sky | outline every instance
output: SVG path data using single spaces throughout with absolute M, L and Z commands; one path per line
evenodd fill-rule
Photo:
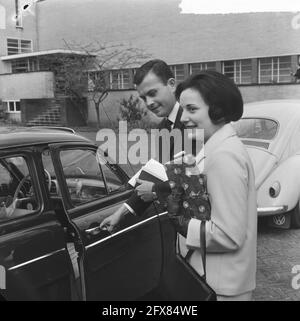
M 3 7 L 0 3 L 0 29 L 5 29 L 6 23 L 5 9 L 4 6 Z
M 181 13 L 210 14 L 217 14 L 238 13 L 261 12 L 300 12 L 300 0 L 182 0 L 179 6 L 181 10 Z

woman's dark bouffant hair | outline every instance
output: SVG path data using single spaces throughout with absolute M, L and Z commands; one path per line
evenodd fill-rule
M 177 86 L 175 94 L 177 100 L 178 100 L 182 92 L 187 89 L 193 89 L 198 91 L 204 101 L 209 107 L 209 116 L 213 123 L 217 124 L 223 122 L 228 123 L 232 121 L 236 121 L 240 119 L 243 113 L 243 100 L 240 91 L 233 81 L 226 76 L 216 71 L 202 71 L 199 73 L 191 76 Z

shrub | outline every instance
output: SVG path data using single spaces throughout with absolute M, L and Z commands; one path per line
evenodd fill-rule
M 135 98 L 132 94 L 128 99 L 124 98 L 120 101 L 120 115 L 119 120 L 122 120 L 127 121 L 128 125 L 128 129 L 137 128 L 144 128 L 147 124 L 147 123 L 144 118 L 147 114 L 147 111 L 142 108 L 140 102 L 139 98 Z

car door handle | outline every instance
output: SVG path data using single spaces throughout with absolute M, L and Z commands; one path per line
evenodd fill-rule
M 103 237 L 106 236 L 111 235 L 108 231 L 101 228 L 99 227 L 101 226 L 95 226 L 97 227 L 87 229 L 84 231 L 87 236 L 90 237 L 97 236 L 102 233 L 103 233 Z

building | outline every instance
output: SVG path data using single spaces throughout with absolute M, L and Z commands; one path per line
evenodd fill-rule
M 30 1 L 20 0 L 0 0 L 0 17 L 2 21 L 0 31 L 0 97 L 1 103 L 0 108 L 2 116 L 13 122 L 21 122 L 28 125 L 83 125 L 85 122 L 83 111 L 76 107 L 64 92 L 63 85 L 60 81 L 60 74 L 54 66 L 58 62 L 63 62 L 74 57 L 79 57 L 86 56 L 85 53 L 61 49 L 41 50 L 39 43 L 39 28 L 38 24 L 39 20 L 39 5 L 41 0 L 33 2 L 24 9 L 24 3 L 30 3 Z M 81 106 L 86 107 L 86 103 L 82 101 Z
M 47 54 L 70 53 L 65 51 L 65 44 L 74 42 L 84 44 L 93 42 L 118 44 L 119 43 L 142 49 L 154 58 L 161 58 L 171 65 L 177 81 L 181 81 L 190 74 L 205 69 L 215 69 L 229 76 L 239 85 L 245 102 L 267 99 L 288 98 L 300 98 L 300 88 L 292 75 L 296 70 L 300 54 L 300 29 L 295 27 L 296 13 L 264 13 L 213 15 L 180 14 L 179 4 L 181 0 L 110 0 L 65 0 L 45 0 L 35 4 L 35 14 L 26 16 L 19 22 L 6 19 L 7 29 L 0 29 L 1 44 L 0 49 L 1 60 L 0 73 L 5 74 L 0 76 L 0 98 L 4 101 L 16 99 L 13 91 L 7 89 L 10 82 L 16 82 L 20 88 L 17 90 L 19 99 L 26 98 L 51 98 L 55 96 L 52 79 L 53 73 L 46 71 L 34 71 L 37 64 L 35 59 L 41 55 Z M 134 68 L 112 69 L 108 74 L 110 92 L 101 109 L 101 118 L 104 124 L 117 119 L 121 97 L 136 93 L 132 83 Z M 94 123 L 96 118 L 94 107 L 88 98 L 88 123 Z M 0 3 L 9 2 L 11 7 L 5 6 L 7 18 L 16 7 L 11 0 L 0 0 Z M 17 100 L 9 104 L 13 110 L 19 109 Z M 25 96 L 23 82 L 31 85 Z M 16 47 L 22 56 L 12 54 Z M 17 24 L 22 23 L 22 29 Z M 8 96 L 8 90 L 12 95 Z

